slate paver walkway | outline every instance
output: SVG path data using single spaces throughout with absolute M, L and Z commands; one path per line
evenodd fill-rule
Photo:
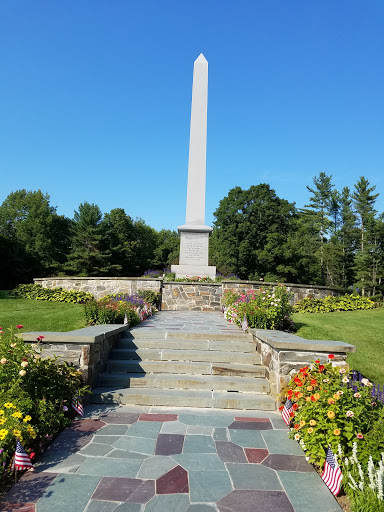
M 36 465 L 35 471 L 29 471 L 11 490 L 0 508 L 1 512 L 212 512 L 341 512 L 340 507 L 319 476 L 307 462 L 297 442 L 287 438 L 287 428 L 277 412 L 240 411 L 121 406 L 94 406 L 86 407 L 86 417 L 73 422 L 71 427 L 59 435 Z

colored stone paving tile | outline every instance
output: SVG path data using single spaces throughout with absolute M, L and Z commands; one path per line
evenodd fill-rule
M 272 418 L 271 417 L 271 422 L 273 426 L 274 429 L 278 429 L 288 431 L 288 427 L 287 426 L 282 419 L 281 416 L 280 417 Z
M 216 508 L 215 504 L 191 504 L 188 508 L 186 512 L 217 512 L 217 508 Z
M 36 512 L 62 512 L 82 512 L 93 493 L 99 482 L 100 478 L 95 476 L 71 474 L 57 476 L 43 494 L 37 503 Z
M 152 439 L 136 437 L 123 436 L 113 443 L 112 447 L 137 453 L 141 453 L 147 455 L 153 455 L 155 452 L 156 440 Z
M 145 414 L 140 414 L 139 419 L 139 421 L 155 421 L 162 422 L 177 421 L 178 419 L 178 415 L 168 414 L 147 414 L 143 413 Z
M 72 431 L 83 432 L 96 432 L 107 424 L 97 419 L 90 419 L 86 418 L 82 419 L 74 420 L 70 426 L 66 430 L 66 432 Z
M 239 416 L 241 417 L 235 417 L 234 419 L 235 421 L 250 422 L 266 422 L 266 423 L 270 422 L 270 419 L 268 418 L 249 417 L 243 417 Z
M 100 420 L 108 424 L 119 424 L 128 425 L 137 422 L 140 414 L 138 413 L 113 413 L 111 412 L 106 414 L 101 414 L 99 417 Z
M 117 509 L 118 503 L 113 502 L 109 501 L 103 501 L 91 500 L 88 504 L 86 508 L 85 507 L 84 512 L 113 512 Z
M 255 430 L 269 430 L 273 429 L 272 424 L 268 421 L 269 422 L 265 422 L 245 421 L 246 422 L 240 421 L 236 421 L 234 422 L 227 427 L 232 430 L 232 429 Z
M 137 475 L 137 478 L 146 479 L 157 479 L 166 473 L 176 465 L 175 461 L 171 457 L 161 456 L 153 456 L 144 460 Z
M 303 451 L 297 441 L 288 438 L 288 431 L 278 430 L 273 430 L 271 431 L 263 431 L 262 436 L 265 442 L 270 453 L 276 454 L 297 455 L 303 455 Z
M 14 503 L 2 502 L 1 505 L 1 512 L 35 512 L 35 506 L 34 504 L 26 503 Z
M 244 452 L 243 448 L 231 442 L 223 441 L 216 441 L 216 447 L 217 453 L 223 462 L 229 462 L 246 463 L 247 461 Z
M 288 455 L 278 454 L 270 454 L 261 464 L 265 466 L 275 470 L 289 471 L 306 472 L 315 472 L 314 467 L 306 461 L 305 456 Z
M 264 449 L 245 448 L 244 450 L 246 456 L 249 463 L 260 463 L 267 457 L 269 453 L 268 450 Z
M 168 472 L 161 477 L 156 480 L 156 494 L 160 495 L 167 494 L 174 494 L 189 493 L 188 473 L 185 469 L 180 466 L 176 466 Z
M 48 454 L 47 457 L 41 458 L 35 466 L 38 471 L 42 471 L 56 473 L 74 473 L 81 465 L 86 459 L 86 457 L 79 454 L 73 454 L 66 456 L 67 454 L 60 452 L 55 451 Z
M 95 433 L 95 436 L 116 435 L 120 436 L 126 434 L 128 430 L 128 425 L 112 424 L 108 425 L 106 425 Z
M 177 434 L 159 434 L 157 439 L 155 451 L 155 455 L 171 455 L 178 454 L 182 453 L 183 449 L 184 441 L 185 436 Z
M 9 503 L 35 503 L 58 474 L 54 473 L 43 473 L 35 471 L 28 471 L 23 476 L 12 488 L 5 497 L 5 501 Z
M 179 414 L 179 421 L 188 425 L 210 426 L 215 427 L 226 427 L 233 422 L 233 416 L 207 415 Z
M 190 504 L 189 498 L 187 494 L 174 494 L 172 495 L 157 495 L 152 498 L 145 508 L 145 512 L 186 512 Z
M 308 512 L 309 509 L 312 512 L 341 512 L 341 509 L 332 494 L 324 484 L 320 477 L 316 472 L 312 473 L 303 473 L 278 471 L 278 475 L 284 487 L 288 497 L 294 508 L 295 512 Z
M 122 437 L 123 436 L 115 435 L 101 435 L 99 436 L 94 436 L 93 439 L 98 443 L 102 444 L 111 445 Z
M 216 449 L 215 444 L 211 436 L 201 435 L 187 435 L 184 442 L 183 453 L 216 453 Z
M 87 475 L 102 476 L 119 477 L 123 475 L 128 478 L 134 478 L 136 475 L 143 460 L 136 460 L 104 458 L 88 458 L 80 467 L 77 471 L 75 475 Z
M 143 510 L 143 506 L 139 504 L 131 503 L 123 503 L 119 505 L 118 506 L 114 512 L 140 512 Z
M 149 455 L 132 452 L 126 450 L 114 449 L 112 451 L 107 454 L 107 457 L 113 458 L 126 459 L 138 459 L 143 460 L 149 457 Z
M 234 489 L 253 490 L 283 490 L 279 482 L 275 471 L 256 464 L 241 464 L 227 463 L 226 466 L 232 481 Z
M 202 435 L 211 436 L 213 432 L 213 427 L 209 426 L 190 425 L 187 429 L 187 434 L 190 435 Z
M 165 422 L 162 427 L 160 431 L 161 434 L 179 434 L 183 435 L 185 434 L 187 430 L 187 426 L 184 424 L 178 421 L 173 421 L 175 422 Z
M 228 473 L 225 471 L 194 471 L 189 472 L 190 494 L 190 498 L 191 502 L 215 502 L 222 498 L 233 490 L 231 482 Z
M 109 445 L 104 444 L 100 444 L 97 442 L 91 442 L 80 451 L 81 456 L 82 455 L 91 456 L 102 456 L 106 455 L 110 452 L 111 452 L 113 448 Z
M 296 512 L 293 508 L 285 493 L 281 491 L 240 490 L 235 490 L 217 502 L 217 506 L 220 512 L 250 512 L 256 510 L 255 505 L 257 503 L 257 510 L 273 512 Z
M 134 423 L 130 426 L 126 435 L 131 436 L 142 437 L 152 439 L 156 439 L 160 431 L 162 424 L 161 422 L 153 422 L 142 421 Z
M 231 441 L 234 443 L 239 445 L 243 447 L 256 448 L 266 448 L 266 444 L 264 441 L 260 431 L 246 430 L 230 430 L 229 432 Z
M 213 433 L 213 439 L 219 441 L 230 441 L 230 439 L 229 432 L 227 428 L 214 428 Z
M 144 480 L 132 478 L 113 478 L 103 477 L 92 496 L 92 499 L 96 500 L 100 500 L 120 502 L 126 502 L 143 504 L 148 502 L 155 494 L 155 480 Z
M 225 467 L 219 456 L 216 454 L 182 454 L 171 456 L 174 460 L 188 471 L 199 471 L 203 470 L 216 471 L 225 470 Z

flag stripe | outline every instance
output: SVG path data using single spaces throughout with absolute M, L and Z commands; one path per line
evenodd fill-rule
M 282 418 L 286 425 L 288 426 L 291 420 L 290 413 L 293 412 L 293 405 L 290 399 L 289 398 L 286 402 L 282 411 Z
M 324 469 L 323 473 L 321 477 L 327 486 L 334 495 L 338 494 L 340 490 L 342 477 L 342 473 L 340 468 L 330 447 L 328 447 Z

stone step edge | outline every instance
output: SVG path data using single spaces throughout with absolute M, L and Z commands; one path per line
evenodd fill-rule
M 244 333 L 235 330 L 232 334 L 228 333 L 190 332 L 180 331 L 174 332 L 163 330 L 164 331 L 154 330 L 147 328 L 144 332 L 139 330 L 144 328 L 139 328 L 139 329 L 130 331 L 125 333 L 121 336 L 121 339 L 127 339 L 134 340 L 135 338 L 140 339 L 145 339 L 145 338 L 162 340 L 166 339 L 171 340 L 191 340 L 226 341 L 238 341 L 253 342 L 253 335 L 250 333 Z

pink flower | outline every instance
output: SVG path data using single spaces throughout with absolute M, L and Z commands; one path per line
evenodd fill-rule
M 24 326 L 20 324 L 15 327 L 18 329 L 22 329 L 23 327 Z
M 350 410 L 346 412 L 346 416 L 349 417 L 353 417 L 354 415 L 353 411 Z
M 363 439 L 364 437 L 362 433 L 358 433 L 356 437 L 359 439 Z
M 361 394 L 357 392 L 353 395 L 355 398 L 361 398 Z

